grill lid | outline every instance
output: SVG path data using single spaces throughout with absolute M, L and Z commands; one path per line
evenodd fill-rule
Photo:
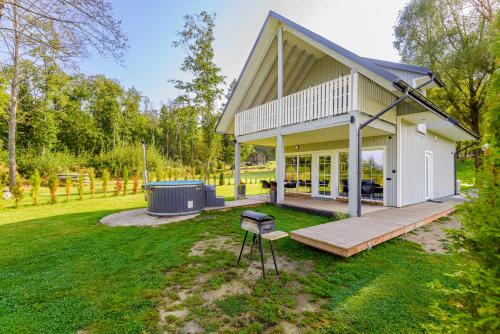
M 262 222 L 274 220 L 275 218 L 274 216 L 263 213 L 258 212 L 250 210 L 247 210 L 241 213 L 241 218 L 245 218 L 253 220 L 257 222 Z

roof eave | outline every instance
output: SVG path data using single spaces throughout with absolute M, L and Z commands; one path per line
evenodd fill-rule
M 466 127 L 443 110 L 438 106 L 424 96 L 419 92 L 402 80 L 398 80 L 392 84 L 400 90 L 400 91 L 404 91 L 405 87 L 409 89 L 409 96 L 421 104 L 429 110 L 443 118 L 455 126 L 459 128 L 471 136 L 475 138 L 475 140 L 479 140 L 480 136 L 476 133 Z

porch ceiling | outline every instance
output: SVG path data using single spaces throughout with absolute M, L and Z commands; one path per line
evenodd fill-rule
M 349 140 L 349 125 L 347 124 L 337 126 L 319 129 L 284 135 L 284 142 L 285 146 L 298 145 L 341 140 Z M 247 144 L 276 147 L 276 136 L 270 136 L 270 137 L 258 139 L 256 140 L 245 142 Z M 363 131 L 363 137 L 370 137 L 384 135 L 389 135 L 392 133 L 368 126 Z

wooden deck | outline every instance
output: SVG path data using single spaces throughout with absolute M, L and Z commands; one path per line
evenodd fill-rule
M 361 217 L 355 217 L 332 222 L 292 231 L 291 238 L 307 245 L 344 257 L 348 257 L 379 244 L 408 232 L 414 229 L 431 222 L 454 211 L 455 205 L 462 200 L 458 197 L 449 197 L 440 203 L 434 202 L 425 202 L 401 208 L 390 208 L 369 212 Z

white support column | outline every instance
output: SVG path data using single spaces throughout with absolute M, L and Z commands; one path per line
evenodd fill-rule
M 282 101 L 283 93 L 283 46 L 282 33 L 283 31 L 280 25 L 277 32 L 277 43 L 278 43 L 277 47 L 278 51 L 277 64 L 277 93 L 278 107 L 277 124 L 278 132 L 283 123 L 283 99 Z
M 349 147 L 348 170 L 348 214 L 353 217 L 357 216 L 358 211 L 358 194 L 360 190 L 360 183 L 358 179 L 358 140 L 357 133 L 359 125 L 359 112 L 352 112 L 351 121 L 349 125 Z
M 282 134 L 278 133 L 276 137 L 276 172 L 277 194 L 277 203 L 284 203 L 284 194 L 285 164 L 284 140 L 284 139 Z
M 277 86 L 278 110 L 278 123 L 276 141 L 276 172 L 277 194 L 277 203 L 284 203 L 284 194 L 285 164 L 284 139 L 280 129 L 282 124 L 283 110 L 283 105 L 282 101 L 283 93 L 283 35 L 282 37 L 283 30 L 280 25 L 277 32 L 278 52 L 277 67 L 278 71 Z
M 237 200 L 238 198 L 238 187 L 240 183 L 240 143 L 236 141 L 235 140 L 234 147 L 234 199 Z

